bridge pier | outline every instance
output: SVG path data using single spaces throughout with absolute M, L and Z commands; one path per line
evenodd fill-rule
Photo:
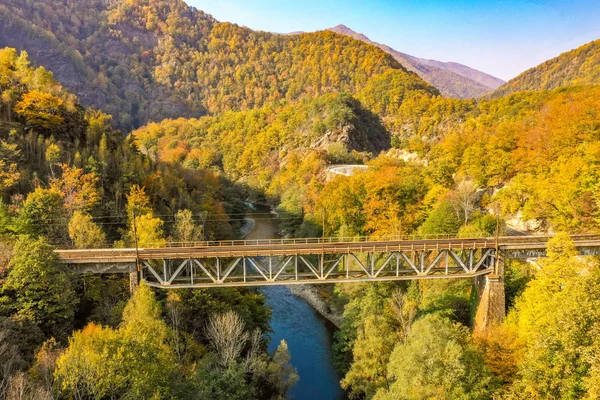
M 133 294 L 136 290 L 139 285 L 139 275 L 137 271 L 133 271 L 135 272 L 129 272 L 130 286 L 130 294 L 134 295 Z
M 505 297 L 504 274 L 504 258 L 500 257 L 496 259 L 495 273 L 475 278 L 475 285 L 478 297 L 478 303 L 473 328 L 475 333 L 482 332 L 488 329 L 494 325 L 500 324 L 504 320 L 505 314 Z

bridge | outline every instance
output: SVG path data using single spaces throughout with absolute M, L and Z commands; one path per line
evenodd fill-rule
M 134 273 L 152 286 L 162 288 L 197 288 L 293 284 L 425 279 L 467 278 L 491 274 L 503 276 L 502 261 L 507 258 L 543 258 L 549 236 L 530 236 L 487 238 L 465 238 L 404 236 L 374 240 L 367 238 L 323 238 L 223 241 L 215 242 L 171 243 L 166 247 L 157 248 L 121 249 L 56 250 L 62 262 L 68 264 L 81 273 Z M 581 254 L 600 254 L 600 235 L 574 235 L 573 239 Z
M 519 236 L 488 238 L 469 238 L 405 236 L 377 239 L 361 238 L 323 238 L 174 243 L 161 247 L 116 249 L 57 250 L 61 262 L 70 265 L 79 273 L 129 273 L 132 292 L 142 278 L 150 286 L 163 289 L 231 287 L 348 282 L 364 282 L 401 280 L 473 278 L 478 299 L 474 329 L 482 331 L 502 320 L 505 314 L 504 263 L 506 259 L 527 259 L 544 257 L 549 236 Z M 600 235 L 571 235 L 572 240 L 581 255 L 600 255 Z

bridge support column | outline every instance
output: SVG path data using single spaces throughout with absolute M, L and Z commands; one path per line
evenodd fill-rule
M 474 333 L 482 332 L 488 329 L 492 326 L 501 323 L 505 316 L 505 290 L 503 273 L 504 271 L 504 260 L 501 258 L 497 260 L 496 270 L 497 274 L 492 274 L 476 278 L 475 284 L 479 301 L 474 322 Z
M 133 294 L 139 285 L 139 279 L 137 270 L 132 272 L 129 272 L 130 284 L 130 294 L 134 295 Z

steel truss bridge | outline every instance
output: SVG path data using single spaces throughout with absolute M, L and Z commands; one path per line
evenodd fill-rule
M 56 250 L 62 262 L 71 265 L 80 273 L 126 273 L 135 274 L 152 286 L 163 288 L 197 288 L 319 283 L 428 279 L 465 278 L 489 274 L 503 275 L 497 260 L 508 258 L 543 258 L 548 237 L 536 236 L 485 238 L 429 238 L 399 237 L 374 240 L 358 238 L 293 239 L 180 243 L 161 248 L 119 249 Z M 582 255 L 600 255 L 600 235 L 575 235 L 571 237 Z

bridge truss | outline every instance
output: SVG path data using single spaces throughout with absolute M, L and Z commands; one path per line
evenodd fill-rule
M 493 272 L 495 252 L 494 248 L 477 248 L 473 249 L 407 250 L 372 251 L 312 254 L 299 254 L 267 256 L 245 255 L 234 257 L 197 257 L 156 260 L 149 259 L 142 261 L 142 276 L 150 286 L 165 288 L 197 288 L 243 286 L 265 286 L 269 285 L 319 283 L 448 278 L 464 278 L 477 276 Z
M 196 288 L 342 282 L 455 278 L 468 278 L 486 274 L 503 275 L 503 259 L 527 259 L 544 257 L 549 237 L 535 236 L 484 238 L 442 238 L 432 239 L 410 238 L 395 238 L 375 240 L 359 239 L 354 241 L 337 238 L 318 238 L 188 243 L 160 248 L 128 249 L 114 249 L 56 250 L 62 263 L 68 264 L 79 273 L 128 273 L 137 280 L 142 277 L 151 286 L 163 288 Z M 600 255 L 600 235 L 571 235 L 575 245 L 581 255 Z

